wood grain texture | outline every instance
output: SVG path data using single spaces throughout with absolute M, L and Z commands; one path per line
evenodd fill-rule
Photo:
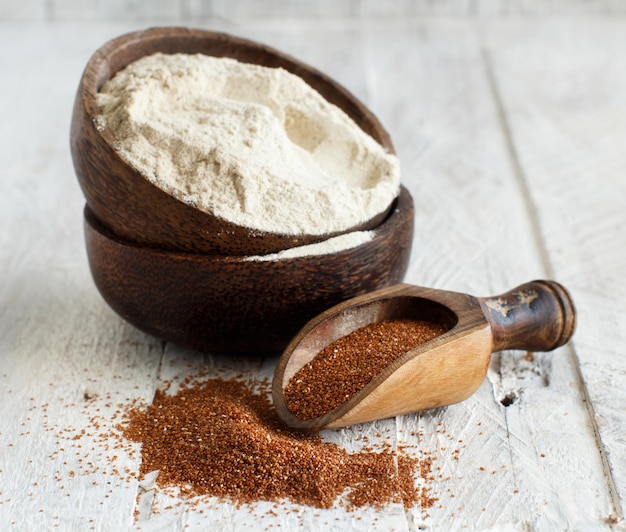
M 493 340 L 493 351 L 511 350 L 538 351 L 551 351 L 566 344 L 573 335 L 576 325 L 576 310 L 570 295 L 564 287 L 555 281 L 537 280 L 526 283 L 497 296 L 479 298 L 484 315 L 489 323 Z
M 222 368 L 270 378 L 277 359 L 258 357 L 235 361 L 162 343 L 124 323 L 102 300 L 90 280 L 81 227 L 83 199 L 74 179 L 67 139 L 76 82 L 93 50 L 110 38 L 137 27 L 133 19 L 111 24 L 31 26 L 4 22 L 0 34 L 0 62 L 5 70 L 0 86 L 0 112 L 7 127 L 0 128 L 0 357 L 0 524 L 2 529 L 151 530 L 209 527 L 219 530 L 262 530 L 272 525 L 287 530 L 420 530 L 624 530 L 625 464 L 624 276 L 623 213 L 624 181 L 624 50 L 626 38 L 621 21 L 524 21 L 427 20 L 344 25 L 338 21 L 241 23 L 236 28 L 224 21 L 209 25 L 278 46 L 328 72 L 365 100 L 391 133 L 403 165 L 403 178 L 416 202 L 416 230 L 408 282 L 476 294 L 496 293 L 530 278 L 555 277 L 571 290 L 581 318 L 573 343 L 548 355 L 511 351 L 494 356 L 485 381 L 470 399 L 454 406 L 324 433 L 324 437 L 352 449 L 366 444 L 366 440 L 411 446 L 409 452 L 433 458 L 434 479 L 427 484 L 438 500 L 433 508 L 406 511 L 398 505 L 354 514 L 337 507 L 326 512 L 296 507 L 273 516 L 271 505 L 259 504 L 249 510 L 214 502 L 194 508 L 126 474 L 138 471 L 139 449 L 111 449 L 111 441 L 97 435 L 111 429 L 116 403 L 150 402 L 154 389 L 168 380 Z M 87 433 L 80 442 L 70 439 L 83 430 Z
M 490 26 L 471 27 L 461 22 L 432 22 L 410 25 L 411 30 L 390 39 L 385 31 L 372 29 L 368 35 L 368 61 L 375 84 L 373 108 L 394 134 L 395 144 L 403 164 L 403 176 L 411 175 L 416 205 L 416 237 L 407 282 L 481 294 L 498 291 L 529 276 L 545 276 L 545 265 L 528 207 L 522 194 L 483 59 L 483 34 Z M 589 428 L 593 422 L 586 407 L 577 368 L 567 349 L 556 350 L 548 362 L 523 364 L 526 356 L 535 361 L 535 355 L 507 351 L 493 357 L 488 380 L 470 399 L 460 405 L 400 420 L 404 434 L 425 434 L 422 447 L 445 456 L 445 475 L 437 487 L 442 496 L 439 507 L 430 511 L 430 521 L 420 511 L 413 514 L 415 522 L 442 528 L 469 527 L 549 530 L 555 526 L 603 526 L 613 515 L 600 452 L 584 455 L 579 450 L 596 447 L 594 430 L 571 431 L 571 419 Z M 548 385 L 527 388 L 525 376 L 536 370 L 543 370 Z M 444 443 L 443 433 L 457 435 L 453 445 Z M 500 372 L 512 358 L 516 372 Z M 522 34 L 531 35 L 528 27 L 512 25 Z M 588 485 L 603 485 L 603 497 Z M 548 461 L 544 449 L 552 437 Z M 568 471 L 566 478 L 555 474 L 557 470 Z
M 623 516 L 626 500 L 626 449 L 621 421 L 626 403 L 626 361 L 621 353 L 626 339 L 624 328 L 613 312 L 626 295 L 623 280 L 626 274 L 626 239 L 623 234 L 626 156 L 622 148 L 626 137 L 624 60 L 618 53 L 623 25 L 619 23 L 596 25 L 572 24 L 567 32 L 550 22 L 544 22 L 537 30 L 538 39 L 530 42 L 523 25 L 505 36 L 504 29 L 492 33 L 489 45 L 493 51 L 506 39 L 507 47 L 491 54 L 495 77 L 502 92 L 503 106 L 509 118 L 513 140 L 541 232 L 549 267 L 571 286 L 579 305 L 581 326 L 573 345 L 572 359 L 585 384 L 584 390 L 593 426 L 606 457 L 604 465 L 615 516 Z M 524 68 L 510 68 L 516 62 Z M 549 53 L 558 46 L 559 54 Z
M 6 1 L 0 2 L 0 21 L 23 22 L 28 22 L 31 23 L 44 21 L 48 16 L 45 3 L 40 0 L 26 0 L 23 2 L 16 3 Z
M 409 17 L 457 17 L 498 18 L 549 16 L 582 16 L 607 17 L 626 14 L 626 6 L 619 0 L 399 0 L 382 2 L 375 0 L 317 0 L 313 2 L 302 0 L 141 0 L 113 0 L 106 2 L 98 2 L 94 0 L 31 0 L 15 3 L 5 0 L 0 8 L 0 20 L 19 21 L 86 21 L 93 22 L 131 20 L 152 23 L 165 21 L 169 23 L 194 20 L 226 20 L 234 22 L 278 19 L 289 20 L 297 19 L 314 20 L 334 19 L 349 20 L 366 18 L 371 19 L 403 20 Z

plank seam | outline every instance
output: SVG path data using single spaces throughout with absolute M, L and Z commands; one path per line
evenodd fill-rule
M 541 264 L 548 277 L 552 278 L 554 274 L 544 240 L 542 236 L 538 213 L 535 202 L 533 201 L 529 186 L 513 138 L 512 133 L 499 88 L 496 81 L 489 52 L 483 47 L 482 56 L 490 92 L 496 107 L 497 118 L 503 137 L 508 157 L 523 200 L 524 205 L 528 213 L 532 232 L 540 258 Z
M 138 481 L 132 509 L 131 520 L 132 526 L 135 526 L 150 519 L 153 515 L 152 503 L 149 507 L 149 515 L 142 515 L 139 507 L 144 497 L 151 497 L 150 501 L 154 500 L 154 493 L 150 494 L 148 490 L 144 490 L 141 485 Z M 161 340 L 160 343 L 160 353 L 158 365 L 156 369 L 154 382 L 152 389 L 152 398 L 149 403 L 152 404 L 160 383 L 163 382 L 162 376 L 164 361 L 167 350 L 168 342 Z M 143 458 L 141 450 L 139 451 L 139 467 L 140 469 Z
M 595 409 L 589 395 L 586 384 L 584 380 L 577 353 L 573 341 L 570 341 L 566 346 L 571 357 L 575 362 L 574 366 L 581 386 L 581 390 L 583 394 L 583 401 L 591 421 L 591 425 L 598 448 L 612 508 L 611 514 L 607 517 L 606 522 L 610 525 L 619 523 L 623 521 L 624 516 L 618 489 L 613 474 L 609 459 L 604 446 L 602 442 L 600 430 L 596 420 L 597 419 Z

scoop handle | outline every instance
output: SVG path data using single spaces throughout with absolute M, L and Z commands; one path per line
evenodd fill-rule
M 574 333 L 576 322 L 576 311 L 571 297 L 565 288 L 557 282 L 546 280 L 537 280 L 521 285 L 501 295 L 478 299 L 484 314 L 491 327 L 494 352 L 506 349 L 521 349 L 531 351 L 549 351 L 565 344 Z

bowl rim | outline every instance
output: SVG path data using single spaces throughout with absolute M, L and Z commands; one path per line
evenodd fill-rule
M 356 246 L 327 253 L 278 258 L 273 260 L 250 260 L 259 255 L 225 255 L 205 253 L 198 253 L 176 250 L 169 250 L 144 244 L 120 237 L 103 224 L 86 203 L 84 209 L 84 224 L 88 225 L 91 230 L 96 232 L 104 238 L 119 246 L 132 249 L 137 252 L 147 252 L 153 255 L 165 257 L 176 260 L 186 260 L 195 261 L 203 259 L 210 262 L 229 264 L 248 264 L 252 265 L 285 264 L 318 260 L 323 256 L 330 257 L 338 254 L 354 252 L 369 246 L 376 246 L 383 238 L 392 233 L 406 223 L 411 224 L 411 236 L 414 228 L 414 208 L 412 195 L 405 186 L 401 184 L 400 191 L 384 220 L 374 228 L 363 231 L 375 233 L 372 238 Z

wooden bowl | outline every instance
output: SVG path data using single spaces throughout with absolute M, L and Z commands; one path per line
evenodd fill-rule
M 204 351 L 236 353 L 255 352 L 280 352 L 307 321 L 332 306 L 351 297 L 400 282 L 408 266 L 413 234 L 413 200 L 404 186 L 387 219 L 375 229 L 371 240 L 354 248 L 328 254 L 260 261 L 248 260 L 244 257 L 184 253 L 155 249 L 117 237 L 99 221 L 89 207 L 85 208 L 85 233 L 88 258 L 94 281 L 103 297 L 118 314 L 140 329 L 162 339 Z
M 388 134 L 370 111 L 348 91 L 321 72 L 269 47 L 225 34 L 182 28 L 156 28 L 121 36 L 107 43 L 95 52 L 86 66 L 76 95 L 71 128 L 71 151 L 78 180 L 91 210 L 112 232 L 123 238 L 163 249 L 231 255 L 248 255 L 265 254 L 326 239 L 329 235 L 290 235 L 253 231 L 188 205 L 154 185 L 123 161 L 113 147 L 114 137 L 108 129 L 97 131 L 94 118 L 99 114 L 95 98 L 102 85 L 121 69 L 141 57 L 155 53 L 201 53 L 207 55 L 232 58 L 269 67 L 281 67 L 299 76 L 331 102 L 341 108 L 366 132 L 393 154 L 394 149 Z M 367 223 L 349 230 L 365 229 L 377 226 L 388 213 L 383 213 Z

